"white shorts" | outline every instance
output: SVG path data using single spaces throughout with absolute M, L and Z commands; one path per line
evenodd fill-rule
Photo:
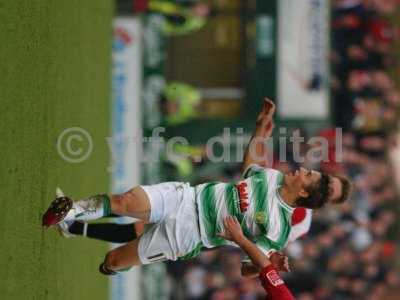
M 198 224 L 198 214 L 195 202 L 195 189 L 186 183 L 178 182 L 168 182 L 149 186 L 141 186 L 148 196 L 151 204 L 150 223 L 154 223 L 141 237 L 139 242 L 138 251 L 139 257 L 142 264 L 147 264 L 160 261 L 169 260 L 176 260 L 180 257 L 185 256 L 201 244 L 201 239 Z

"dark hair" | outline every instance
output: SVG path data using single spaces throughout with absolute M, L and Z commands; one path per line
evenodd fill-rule
M 297 206 L 302 207 L 313 209 L 321 208 L 328 202 L 329 194 L 329 187 L 331 180 L 327 174 L 321 173 L 321 179 L 316 183 L 309 186 L 305 188 L 306 191 L 309 195 L 306 197 L 299 197 L 296 201 Z

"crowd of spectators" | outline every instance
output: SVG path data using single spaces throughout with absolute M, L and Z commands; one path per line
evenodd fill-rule
M 387 157 L 388 150 L 396 146 L 394 137 L 400 104 L 400 93 L 388 71 L 396 65 L 393 49 L 397 31 L 389 20 L 396 11 L 398 2 L 394 0 L 332 0 L 332 49 L 331 53 L 332 69 L 332 98 L 334 105 L 336 127 L 342 128 L 342 162 L 334 161 L 317 165 L 306 161 L 302 166 L 317 168 L 325 171 L 344 173 L 353 179 L 355 191 L 350 201 L 334 209 L 328 207 L 313 214 L 313 220 L 309 233 L 300 239 L 288 245 L 286 253 L 290 258 L 292 272 L 283 275 L 289 287 L 299 300 L 379 300 L 390 299 L 386 294 L 400 285 L 400 279 L 395 262 L 397 217 L 396 205 L 398 200 L 393 178 L 394 171 Z M 167 266 L 172 279 L 172 298 L 192 300 L 199 299 L 226 300 L 241 299 L 265 299 L 264 291 L 256 279 L 246 279 L 240 275 L 241 250 L 229 248 L 203 252 L 197 260 L 185 262 L 173 262 Z M 326 129 L 319 133 L 329 140 L 330 158 L 336 157 L 338 130 Z M 297 169 L 300 165 L 293 161 L 287 163 L 276 163 L 274 167 L 287 171 Z

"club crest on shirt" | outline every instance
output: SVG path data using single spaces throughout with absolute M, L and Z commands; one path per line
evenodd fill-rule
M 266 275 L 267 278 L 270 283 L 274 286 L 278 286 L 283 284 L 284 283 L 280 276 L 279 275 L 276 270 L 270 270 Z
M 266 214 L 263 212 L 256 212 L 255 217 L 255 222 L 258 224 L 264 224 L 266 221 Z

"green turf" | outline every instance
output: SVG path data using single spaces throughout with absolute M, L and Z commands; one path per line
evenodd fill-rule
M 41 215 L 53 197 L 55 187 L 59 185 L 70 195 L 77 197 L 109 190 L 109 176 L 107 169 L 109 153 L 105 140 L 110 131 L 111 25 L 113 6 L 113 0 L 0 0 L 0 155 L 0 299 L 97 299 L 107 299 L 108 280 L 97 273 L 97 268 L 104 256 L 107 246 L 98 242 L 81 239 L 61 239 L 55 230 L 41 230 Z M 65 128 L 73 126 L 85 128 L 93 137 L 94 148 L 89 160 L 79 164 L 71 164 L 64 161 L 58 156 L 56 149 L 57 136 Z M 83 146 L 76 142 L 73 147 Z

